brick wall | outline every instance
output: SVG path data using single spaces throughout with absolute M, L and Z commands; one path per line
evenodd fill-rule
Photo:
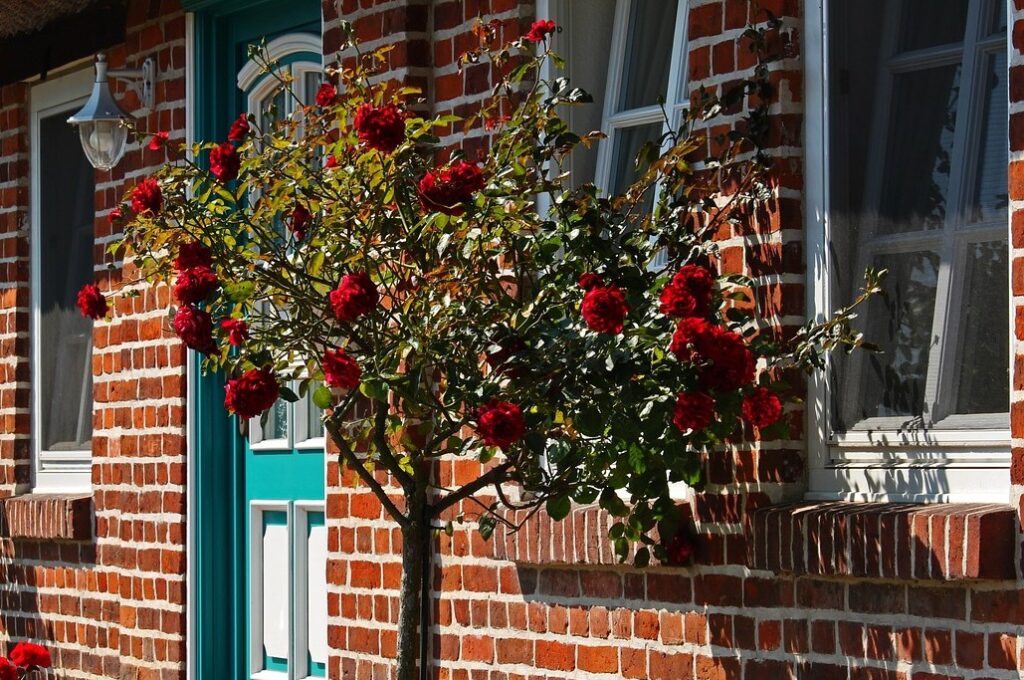
M 134 144 L 114 171 L 96 173 L 95 278 L 105 292 L 131 286 L 141 290 L 135 299 L 116 299 L 113 323 L 97 323 L 94 330 L 94 374 L 93 499 L 42 499 L 10 496 L 27 490 L 30 479 L 29 405 L 28 222 L 28 85 L 16 84 L 0 89 L 0 333 L 0 496 L 6 496 L 0 538 L 0 651 L 19 639 L 33 638 L 55 649 L 55 664 L 70 678 L 121 678 L 163 680 L 184 677 L 185 525 L 185 353 L 166 327 L 168 292 L 136 285 L 131 266 L 117 261 L 111 271 L 105 246 L 118 237 L 106 216 L 126 190 L 164 161 L 163 152 L 152 152 Z M 177 3 L 128 2 L 126 41 L 108 51 L 111 68 L 137 67 L 148 55 L 157 58 L 156 109 L 138 121 L 142 130 L 170 130 L 172 139 L 184 140 L 185 19 Z M 117 93 L 127 111 L 139 111 L 136 95 L 119 86 Z
M 499 528 L 490 542 L 459 528 L 435 544 L 444 575 L 434 574 L 432 652 L 440 678 L 498 680 L 529 678 L 671 678 L 773 680 L 781 678 L 931 680 L 943 678 L 1020 678 L 1023 583 L 1012 580 L 1019 519 L 999 506 L 937 506 L 918 515 L 890 507 L 821 506 L 810 511 L 805 527 L 781 501 L 800 499 L 806 488 L 804 441 L 762 442 L 709 460 L 707 490 L 691 500 L 700 540 L 698 566 L 686 569 L 650 568 L 642 571 L 616 565 L 603 538 L 609 520 L 594 509 L 578 509 L 561 524 L 538 518 L 514 536 Z M 804 320 L 803 115 L 802 2 L 770 0 L 759 4 L 784 20 L 770 39 L 787 57 L 772 65 L 771 80 L 776 87 L 771 138 L 773 197 L 754 221 L 720 232 L 724 269 L 754 274 L 760 303 L 777 329 L 795 326 Z M 332 678 L 385 677 L 394 651 L 400 540 L 377 501 L 329 462 L 329 604 Z M 464 114 L 485 86 L 486 76 L 454 65 L 459 53 L 474 45 L 469 29 L 478 12 L 500 20 L 507 39 L 532 20 L 528 2 L 436 2 L 427 17 L 432 60 L 417 64 L 416 74 L 426 74 L 430 112 Z M 747 3 L 736 0 L 696 0 L 690 3 L 689 87 L 721 88 L 753 64 L 739 36 L 749 17 Z M 419 12 L 419 2 L 344 2 L 341 15 L 376 46 L 383 13 Z M 1024 14 L 1019 10 L 1010 87 L 1016 92 L 1022 64 Z M 440 483 L 477 472 L 470 462 L 440 464 Z M 487 143 L 484 134 L 445 138 L 472 153 Z M 1017 338 L 1024 342 L 1024 288 L 1016 287 Z M 1014 212 L 1014 248 L 1024 248 L 1019 212 Z M 1020 401 L 1022 353 L 1018 346 L 1014 401 Z M 1015 448 L 1014 482 L 1024 487 L 1020 459 L 1023 449 Z M 800 548 L 801 564 L 771 551 Z M 789 415 L 799 438 L 803 414 L 796 409 Z M 1014 436 L 1020 439 L 1023 420 L 1014 409 Z M 1011 188 L 1021 183 L 1011 171 Z

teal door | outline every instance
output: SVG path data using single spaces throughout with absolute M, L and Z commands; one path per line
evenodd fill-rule
M 223 377 L 197 375 L 193 413 L 196 426 L 194 563 L 196 677 L 265 680 L 296 680 L 326 676 L 327 649 L 326 532 L 324 517 L 325 458 L 323 433 L 318 411 L 305 400 L 292 404 L 280 400 L 263 423 L 254 418 L 245 429 L 223 409 Z M 280 94 L 276 80 L 249 59 L 249 45 L 264 44 L 267 55 L 292 77 L 300 100 L 311 101 L 322 76 L 320 4 L 317 0 L 214 1 L 199 0 L 185 6 L 194 12 L 195 58 L 194 103 L 196 139 L 225 140 L 230 123 L 242 112 L 250 112 L 265 126 L 277 118 L 295 114 L 293 100 Z

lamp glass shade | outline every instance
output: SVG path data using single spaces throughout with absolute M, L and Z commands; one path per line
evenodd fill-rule
M 127 143 L 128 129 L 123 120 L 119 119 L 85 120 L 77 124 L 79 129 L 81 143 L 85 154 L 94 168 L 106 171 L 114 167 L 122 157 Z

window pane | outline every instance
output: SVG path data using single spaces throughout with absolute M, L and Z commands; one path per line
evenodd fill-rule
M 286 439 L 288 435 L 287 426 L 287 402 L 279 398 L 268 412 L 268 417 L 265 424 L 262 428 L 262 432 L 261 441 L 280 439 Z
M 324 425 L 321 421 L 322 410 L 313 403 L 311 395 L 320 385 L 320 383 L 312 383 L 309 388 L 309 392 L 305 398 L 304 410 L 306 415 L 305 431 L 307 439 L 315 439 L 323 436 Z
M 41 403 L 41 446 L 43 450 L 90 450 L 92 431 L 92 321 L 82 316 L 76 306 L 77 291 L 84 285 L 93 281 L 94 211 L 94 173 L 81 148 L 76 129 L 65 122 L 70 112 L 63 112 L 40 120 L 40 173 L 39 276 L 38 300 L 40 317 L 39 364 L 33 368 L 38 372 Z
M 984 62 L 986 67 L 981 83 L 980 94 L 984 103 L 984 112 L 981 122 L 980 139 L 978 143 L 974 185 L 972 199 L 967 211 L 968 219 L 973 222 L 1005 220 L 1008 203 L 1007 176 L 1008 156 L 1007 144 L 1008 130 L 1007 56 L 1004 49 L 995 54 L 987 55 Z
M 900 19 L 900 37 L 899 44 L 901 52 L 961 42 L 967 19 L 969 0 L 903 0 L 903 9 Z
M 1001 0 L 989 0 L 991 6 L 990 11 L 990 20 L 989 25 L 990 29 L 990 33 L 1002 33 L 1006 31 L 1007 25 L 1007 8 L 1006 3 Z
M 288 101 L 285 93 L 283 89 L 277 89 L 274 94 L 268 96 L 261 101 L 259 105 L 259 114 L 258 119 L 261 130 L 265 133 L 270 132 L 275 122 L 284 119 L 287 115 L 287 105 Z
M 960 369 L 957 385 L 956 413 L 1006 413 L 1009 409 L 1009 385 L 1008 308 L 1008 244 L 1004 241 L 969 244 L 966 259 L 966 292 L 961 313 L 962 335 L 959 355 L 956 362 Z
M 675 27 L 677 1 L 673 0 L 632 0 L 627 38 L 623 76 L 618 105 L 618 111 L 628 110 L 656 104 L 667 96 L 667 89 Z
M 303 74 L 305 92 L 304 101 L 309 105 L 313 104 L 316 94 L 322 82 L 322 74 L 314 71 L 308 71 Z
M 982 23 L 998 19 L 992 4 L 979 0 L 903 0 L 833 0 L 829 4 L 829 143 L 829 262 L 836 304 L 849 304 L 859 291 L 866 266 L 889 269 L 885 297 L 873 298 L 855 321 L 867 340 L 880 346 L 882 353 L 835 359 L 832 376 L 833 424 L 839 431 L 850 428 L 929 427 L 949 414 L 1006 412 L 1008 401 L 1007 269 L 1007 249 L 994 228 L 983 237 L 964 227 L 972 223 L 1004 224 L 1007 208 L 1007 96 L 1005 47 L 983 46 L 964 39 L 969 10 L 979 11 Z M 964 46 L 938 55 L 911 55 L 893 62 L 901 53 L 949 44 Z M 888 424 L 862 421 L 882 416 L 896 419 Z M 966 62 L 978 66 L 967 73 L 961 65 Z M 939 299 L 955 307 L 935 308 Z
M 881 234 L 899 233 L 924 229 L 942 229 L 945 223 L 957 103 L 959 92 L 960 68 L 956 65 L 899 74 L 894 77 L 886 148 L 877 150 L 885 156 L 877 232 Z
M 874 266 L 889 270 L 885 288 L 886 296 L 872 299 L 865 314 L 867 337 L 881 347 L 883 353 L 866 355 L 865 366 L 861 372 L 861 390 L 859 395 L 845 395 L 861 406 L 861 417 L 888 416 L 921 416 L 924 409 L 924 394 L 927 372 L 939 261 L 938 255 L 929 251 L 883 255 L 875 259 Z
M 625 128 L 621 128 L 614 131 L 614 142 L 612 158 L 611 187 L 616 194 L 624 191 L 640 177 L 636 169 L 636 158 L 642 146 L 649 141 L 656 141 L 661 137 L 663 130 L 662 123 L 648 124 Z

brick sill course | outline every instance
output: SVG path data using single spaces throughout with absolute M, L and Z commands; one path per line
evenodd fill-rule
M 951 581 L 974 579 L 1015 579 L 1016 575 L 1014 548 L 1017 536 L 1016 513 L 1009 505 L 960 503 L 930 504 L 838 502 L 810 503 L 804 502 L 762 507 L 749 512 L 745 524 L 748 566 L 753 569 L 813 575 L 942 580 Z
M 93 499 L 91 494 L 27 494 L 0 498 L 0 538 L 20 539 L 75 540 L 90 540 L 93 533 Z

